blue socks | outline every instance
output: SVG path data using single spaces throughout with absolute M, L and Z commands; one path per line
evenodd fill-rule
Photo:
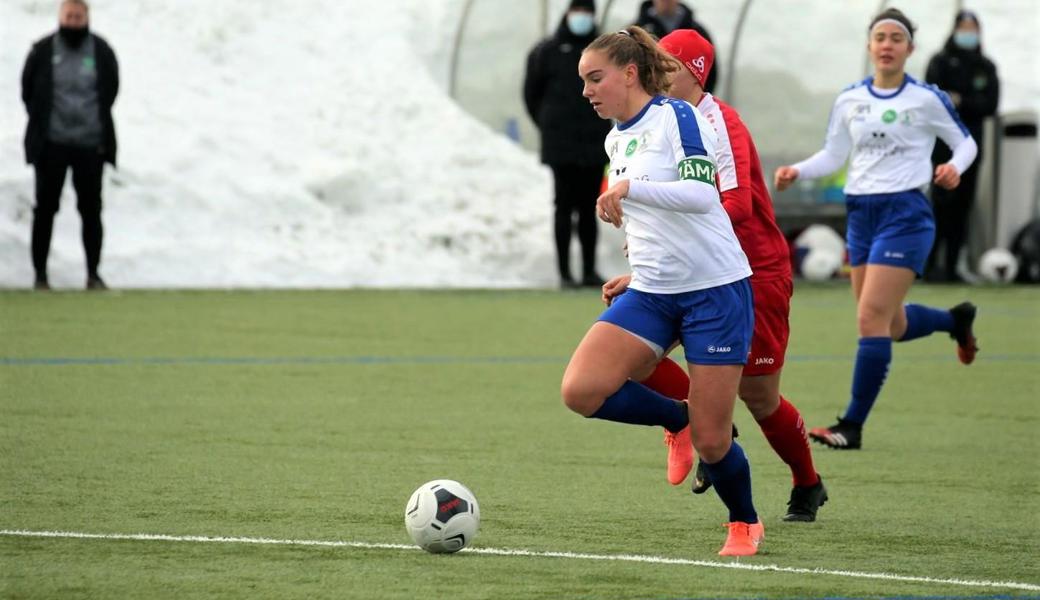
M 687 404 L 668 398 L 639 383 L 628 381 L 616 392 L 607 398 L 604 403 L 590 418 L 594 418 L 630 424 L 662 426 L 675 434 L 689 424 Z M 753 523 L 759 520 L 752 502 L 750 465 L 741 447 L 734 440 L 728 453 L 717 463 L 705 464 L 717 493 L 729 510 L 729 520 Z
M 866 420 L 886 378 L 891 360 L 891 352 L 892 340 L 886 337 L 860 337 L 853 375 L 851 399 L 845 413 L 844 420 L 862 425 Z M 928 336 L 937 331 L 952 332 L 954 325 L 954 320 L 950 311 L 916 304 L 905 304 L 904 309 L 907 322 L 906 330 L 898 342 L 905 342 Z
M 589 417 L 623 423 L 663 427 L 676 434 L 688 425 L 689 419 L 687 404 L 664 396 L 639 383 L 628 381 L 616 392 L 607 398 L 602 406 Z
M 898 341 L 903 342 L 909 341 L 930 335 L 936 331 L 952 332 L 954 324 L 953 315 L 948 310 L 938 309 L 916 304 L 905 304 L 904 309 L 907 321 L 907 327 L 905 333 Z
M 886 377 L 891 360 L 892 340 L 888 337 L 864 337 L 860 339 L 854 368 L 850 402 L 846 410 L 844 420 L 863 425 L 880 391 Z
M 750 465 L 740 445 L 733 441 L 730 450 L 721 460 L 713 464 L 704 463 L 717 494 L 729 510 L 729 522 L 738 521 L 748 523 L 754 523 L 758 521 L 758 517 L 753 505 L 752 498 Z

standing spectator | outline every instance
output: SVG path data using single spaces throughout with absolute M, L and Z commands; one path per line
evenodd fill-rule
M 953 30 L 943 49 L 930 60 L 925 79 L 946 92 L 972 137 L 979 142 L 979 156 L 961 176 L 961 185 L 949 191 L 933 184 L 931 193 L 936 222 L 936 242 L 930 255 L 926 272 L 932 280 L 952 282 L 960 280 L 956 268 L 961 249 L 967 236 L 967 225 L 976 192 L 978 167 L 981 160 L 983 124 L 985 118 L 996 114 L 999 97 L 999 82 L 995 66 L 981 51 L 979 19 L 973 11 L 962 10 L 957 13 Z M 933 164 L 938 165 L 947 162 L 952 154 L 946 145 L 937 145 L 932 158 Z M 941 246 L 942 270 L 936 269 Z
M 694 11 L 679 0 L 646 0 L 641 4 L 635 25 L 640 26 L 653 35 L 661 38 L 676 30 L 683 29 L 692 29 L 696 31 L 710 43 L 713 44 L 713 40 L 706 29 L 694 19 Z M 703 90 L 709 94 L 714 92 L 719 69 L 717 65 L 709 74 Z
M 118 91 L 118 65 L 114 52 L 104 39 L 89 31 L 89 5 L 83 0 L 64 0 L 59 7 L 59 30 L 33 44 L 22 73 L 22 95 L 29 117 L 25 138 L 26 160 L 35 167 L 35 205 L 31 244 L 36 289 L 49 289 L 47 266 L 54 216 L 58 210 L 67 170 L 71 167 L 78 208 L 82 221 L 82 234 L 87 266 L 87 289 L 106 289 L 98 271 L 102 242 L 101 203 L 102 174 L 105 161 L 115 165 L 116 141 L 111 109 Z
M 555 210 L 554 225 L 559 274 L 564 287 L 578 286 L 570 268 L 569 253 L 574 213 L 577 213 L 579 239 L 581 244 L 583 269 L 580 285 L 597 287 L 605 283 L 595 270 L 596 246 L 598 233 L 595 209 L 604 173 L 604 163 L 602 141 L 610 129 L 610 123 L 599 118 L 582 94 L 583 85 L 578 73 L 578 63 L 582 52 L 597 36 L 594 0 L 573 0 L 554 34 L 540 42 L 529 54 L 524 85 L 524 100 L 530 116 L 542 134 L 541 159 L 553 172 L 555 191 Z

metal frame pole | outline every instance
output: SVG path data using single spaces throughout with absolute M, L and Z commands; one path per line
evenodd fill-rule
M 737 53 L 743 30 L 752 0 L 744 0 L 741 6 L 737 22 L 735 26 L 733 38 L 728 59 L 728 70 L 725 78 L 724 95 L 725 100 L 735 105 L 737 101 L 734 93 L 736 76 L 736 67 Z
M 454 37 L 449 76 L 449 96 L 454 99 L 456 94 L 457 82 L 457 74 L 462 40 L 465 28 L 473 5 L 476 0 L 465 0 L 460 17 L 459 24 Z
M 606 0 L 603 10 L 601 14 L 599 26 L 600 31 L 602 32 L 607 20 L 608 15 L 614 0 Z

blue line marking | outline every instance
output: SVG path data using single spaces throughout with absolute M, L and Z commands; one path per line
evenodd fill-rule
M 433 365 L 456 364 L 520 365 L 565 364 L 568 358 L 561 356 L 345 356 L 221 357 L 188 356 L 178 357 L 0 357 L 0 366 L 175 366 L 295 366 L 352 365 Z M 851 353 L 839 355 L 796 355 L 786 357 L 786 363 L 815 362 L 852 362 L 854 357 Z M 1017 362 L 1040 363 L 1040 355 L 1030 354 L 1010 354 L 996 355 L 989 354 L 978 357 L 978 362 Z M 957 361 L 952 355 L 939 355 L 899 358 L 899 362 L 923 363 L 945 363 Z
M 406 357 L 384 356 L 326 356 L 272 357 L 189 357 L 144 357 L 140 358 L 98 357 L 64 357 L 0 358 L 0 366 L 154 366 L 179 365 L 230 366 L 350 365 L 455 364 L 555 364 L 565 362 L 566 357 L 547 357 L 499 356 L 483 357 L 445 356 L 416 356 Z

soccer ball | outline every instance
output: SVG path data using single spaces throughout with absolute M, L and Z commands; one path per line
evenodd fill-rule
M 810 250 L 803 260 L 800 266 L 801 273 L 807 280 L 814 281 L 825 281 L 830 279 L 842 268 L 842 256 L 832 250 L 821 248 L 815 248 Z
M 844 240 L 834 229 L 826 225 L 820 224 L 811 224 L 794 239 L 794 245 L 799 248 L 805 248 L 809 251 L 818 250 L 825 250 L 840 256 L 844 255 L 846 247 Z
M 480 517 L 479 507 L 476 498 L 471 491 L 459 482 L 451 480 L 434 480 L 421 485 L 411 496 L 405 508 L 405 526 L 413 541 L 421 548 L 431 553 L 451 553 L 459 551 L 472 541 L 478 533 Z
M 989 282 L 1003 284 L 1013 281 L 1017 275 L 1018 269 L 1018 261 L 1012 253 L 1003 248 L 995 247 L 984 252 L 979 260 L 978 271 L 982 278 Z

